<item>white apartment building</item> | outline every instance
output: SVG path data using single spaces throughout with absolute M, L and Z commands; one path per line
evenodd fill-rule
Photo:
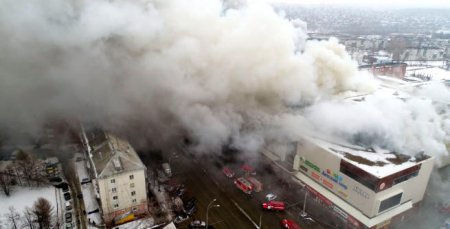
M 108 226 L 114 225 L 117 219 L 132 215 L 132 217 L 146 214 L 148 205 L 147 203 L 146 168 L 133 148 L 127 141 L 102 131 L 93 131 L 86 134 L 86 139 L 89 143 L 88 151 L 89 165 L 91 171 L 92 181 L 95 187 L 100 204 L 103 218 L 105 222 Z
M 305 137 L 296 143 L 296 148 L 291 152 L 277 152 L 273 150 L 266 150 L 263 154 L 274 161 L 284 161 L 292 165 L 293 176 L 306 184 L 309 190 L 321 199 L 344 220 L 348 221 L 353 228 L 382 228 L 390 223 L 392 218 L 412 208 L 414 204 L 419 203 L 423 198 L 433 166 L 433 158 L 422 154 L 415 157 L 392 153 L 386 150 L 380 150 L 368 149 L 343 142 L 326 140 L 315 137 Z

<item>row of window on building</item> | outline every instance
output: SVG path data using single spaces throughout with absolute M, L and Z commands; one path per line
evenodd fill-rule
M 132 180 L 134 179 L 134 175 L 129 175 L 129 179 Z M 110 183 L 114 184 L 115 183 L 115 179 L 111 179 L 110 182 Z

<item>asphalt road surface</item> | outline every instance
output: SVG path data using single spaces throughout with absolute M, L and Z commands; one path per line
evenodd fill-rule
M 255 197 L 250 197 L 235 187 L 233 183 L 233 179 L 226 178 L 217 168 L 211 167 L 212 162 L 207 162 L 206 159 L 193 159 L 181 154 L 176 160 L 172 160 L 171 166 L 174 180 L 185 185 L 187 189 L 187 198 L 192 197 L 196 197 L 198 210 L 193 218 L 206 221 L 206 209 L 208 205 L 214 198 L 218 200 L 213 204 L 219 204 L 220 207 L 209 209 L 209 224 L 214 226 L 214 228 L 223 229 L 228 228 L 232 229 L 241 228 L 257 228 L 261 222 L 261 228 L 268 228 L 272 229 L 281 228 L 280 221 L 284 218 L 286 218 L 286 214 L 282 212 L 276 212 L 266 211 L 262 209 L 260 200 Z M 181 224 L 181 228 L 187 228 L 187 223 Z

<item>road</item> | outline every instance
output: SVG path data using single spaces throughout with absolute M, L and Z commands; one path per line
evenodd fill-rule
M 217 203 L 221 205 L 219 208 L 211 208 L 209 214 L 209 222 L 216 228 L 222 229 L 229 228 L 257 228 L 261 222 L 261 228 L 280 228 L 280 221 L 285 218 L 294 218 L 284 212 L 275 212 L 263 210 L 261 206 L 263 201 L 265 192 L 259 193 L 250 197 L 235 187 L 233 183 L 233 179 L 229 179 L 221 173 L 221 168 L 214 166 L 214 162 L 206 158 L 196 159 L 192 159 L 192 157 L 181 154 L 177 160 L 172 160 L 172 170 L 174 174 L 174 179 L 186 185 L 188 192 L 187 196 L 193 196 L 197 198 L 199 211 L 196 213 L 195 217 L 202 220 L 206 220 L 206 208 L 209 202 L 215 198 L 217 199 Z
M 171 158 L 172 175 L 172 182 L 185 185 L 188 191 L 185 198 L 196 197 L 198 210 L 193 219 L 198 219 L 206 221 L 206 206 L 215 198 L 221 206 L 217 208 L 211 208 L 209 212 L 209 224 L 219 229 L 232 228 L 258 228 L 261 218 L 261 228 L 275 229 L 281 228 L 280 221 L 286 218 L 295 220 L 303 229 L 337 228 L 338 220 L 336 216 L 330 213 L 330 209 L 325 207 L 310 195 L 306 196 L 306 210 L 316 222 L 307 222 L 298 215 L 303 209 L 303 205 L 306 190 L 291 180 L 289 176 L 282 177 L 281 172 L 270 169 L 266 162 L 257 160 L 249 163 L 256 166 L 257 172 L 256 178 L 264 184 L 264 190 L 259 193 L 255 193 L 250 197 L 234 186 L 232 179 L 226 177 L 221 170 L 224 163 L 236 172 L 237 176 L 243 176 L 243 172 L 239 172 L 239 167 L 243 164 L 243 160 L 231 162 L 224 160 L 216 155 L 207 155 L 200 157 L 192 155 L 184 149 L 177 149 L 177 159 Z M 265 196 L 269 192 L 277 193 L 279 200 L 285 202 L 289 210 L 282 212 L 276 212 L 263 210 L 261 205 Z M 145 164 L 149 167 L 155 168 L 163 162 L 168 160 L 171 153 L 147 153 L 141 155 Z M 179 226 L 184 229 L 192 219 Z
M 173 176 L 176 180 L 185 185 L 188 191 L 187 196 L 196 198 L 198 210 L 194 217 L 197 219 L 206 220 L 206 210 L 207 206 L 213 199 L 217 199 L 216 204 L 221 206 L 217 208 L 210 208 L 209 213 L 209 224 L 214 226 L 214 228 L 222 229 L 231 228 L 255 228 L 253 224 L 238 210 L 228 194 L 213 182 L 202 168 L 196 161 L 190 160 L 183 156 L 180 156 L 176 161 L 172 159 L 172 170 L 175 174 Z M 182 224 L 180 228 L 187 228 L 186 224 Z

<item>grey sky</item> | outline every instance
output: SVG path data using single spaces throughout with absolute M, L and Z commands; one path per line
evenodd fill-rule
M 363 6 L 394 7 L 421 7 L 446 8 L 450 8 L 450 0 L 426 0 L 428 1 L 420 0 L 266 0 L 270 2 L 285 3 L 307 4 L 311 4 L 342 5 L 358 5 Z

